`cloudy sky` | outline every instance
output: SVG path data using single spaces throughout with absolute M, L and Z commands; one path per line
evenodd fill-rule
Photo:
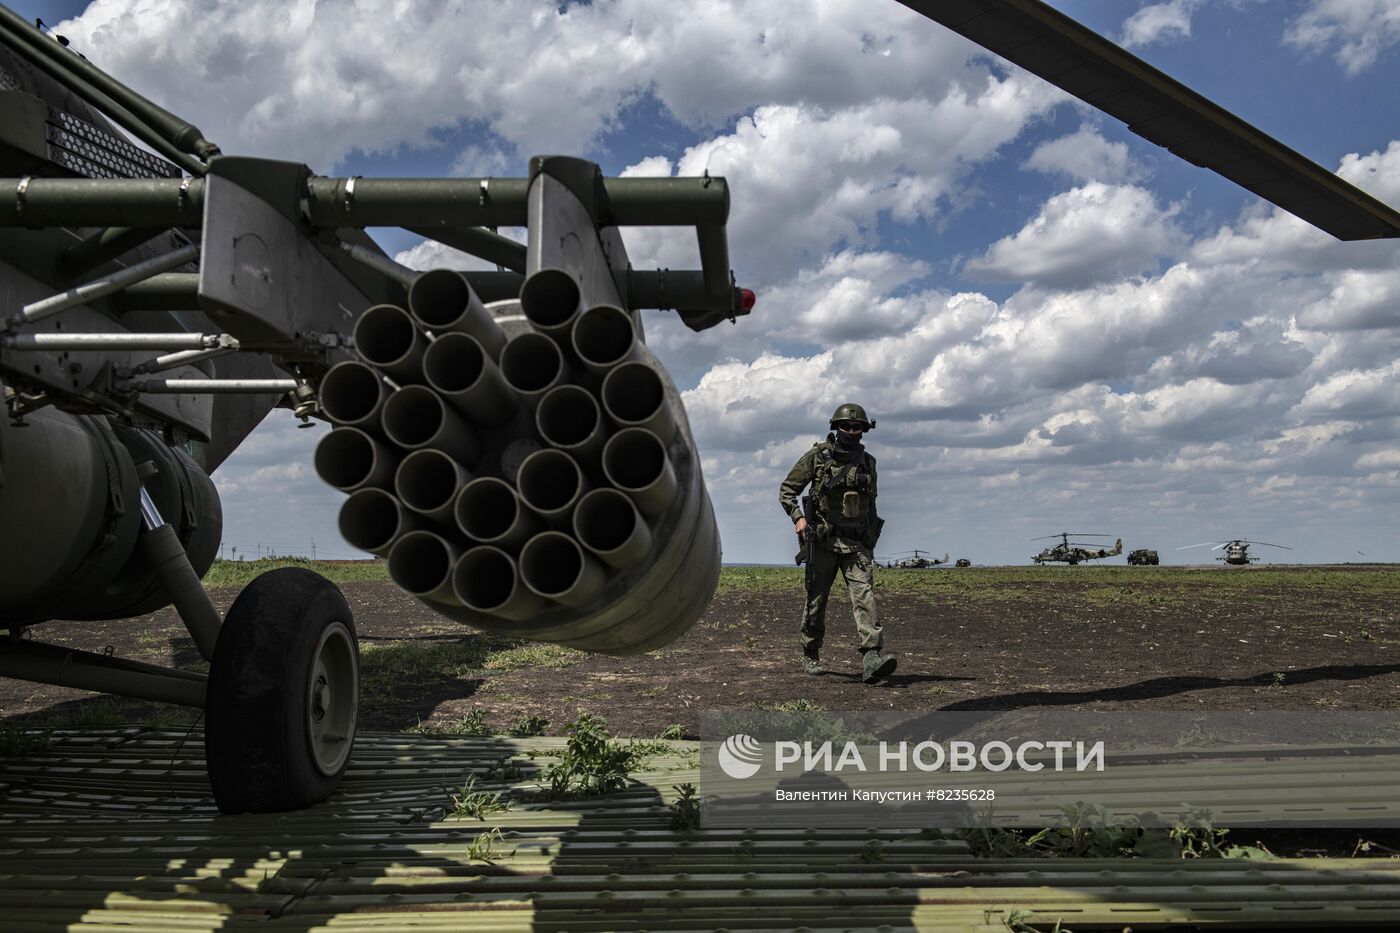
M 562 151 L 596 160 L 609 175 L 726 175 L 734 197 L 729 232 L 737 279 L 760 297 L 753 316 L 694 335 L 663 312 L 649 312 L 648 338 L 684 393 L 730 562 L 787 562 L 792 528 L 777 506 L 777 484 L 842 400 L 860 401 L 880 423 L 868 442 L 880 463 L 882 512 L 890 518 L 878 557 L 913 547 L 984 563 L 1025 563 L 1036 548 L 1028 539 L 1064 530 L 1113 534 L 1180 564 L 1209 558 L 1182 545 L 1242 536 L 1293 546 L 1259 556 L 1308 562 L 1400 559 L 1400 243 L 1340 243 L 1210 173 L 1182 163 L 1113 122 L 890 0 L 696 0 L 683 6 L 631 0 L 579 4 L 510 0 L 245 0 L 100 0 L 89 5 L 15 4 L 55 25 L 90 59 L 197 124 L 226 151 L 304 161 L 323 175 L 523 175 L 530 154 Z M 1389 204 L 1400 200 L 1400 0 L 1057 0 L 1057 6 Z M 299 431 L 278 411 L 218 473 L 229 547 L 348 556 L 334 526 L 340 494 L 321 486 L 309 464 L 318 429 Z M 635 266 L 696 267 L 694 239 L 634 228 L 625 234 Z M 376 231 L 386 249 L 421 267 L 454 260 L 399 231 Z

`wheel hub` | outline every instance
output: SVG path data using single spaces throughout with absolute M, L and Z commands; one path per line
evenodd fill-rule
M 315 651 L 308 686 L 306 711 L 308 744 L 315 765 L 324 775 L 332 775 L 342 767 L 350 752 L 355 729 L 358 694 L 358 669 L 353 638 L 344 624 L 336 621 L 325 629 Z

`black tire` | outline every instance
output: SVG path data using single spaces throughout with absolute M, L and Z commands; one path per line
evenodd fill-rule
M 243 589 L 230 608 L 222 626 L 210 670 L 206 703 L 206 763 L 216 802 L 222 813 L 277 812 L 304 808 L 327 798 L 338 786 L 349 759 L 355 732 L 359 680 L 358 647 L 352 614 L 338 587 L 319 575 L 301 568 L 282 568 L 262 574 Z

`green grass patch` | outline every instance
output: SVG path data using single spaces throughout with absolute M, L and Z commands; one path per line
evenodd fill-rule
M 549 643 L 527 643 L 494 652 L 482 662 L 482 669 L 494 671 L 509 671 L 524 668 L 542 668 L 557 669 L 571 666 L 587 656 L 584 652 Z
M 613 739 L 603 719 L 581 711 L 576 720 L 568 724 L 568 741 L 563 755 L 546 769 L 543 775 L 547 800 L 575 799 L 604 795 L 627 787 L 631 782 L 630 773 L 641 765 L 645 755 L 656 753 L 650 749 L 651 743 L 622 743 Z
M 717 592 L 722 593 L 729 591 L 758 591 L 799 588 L 803 585 L 803 567 L 774 567 L 722 566 L 719 578 Z
M 551 644 L 525 643 L 483 635 L 466 635 L 451 641 L 406 641 L 381 644 L 361 643 L 361 697 L 366 706 L 387 701 L 422 684 L 438 683 L 482 671 L 502 672 L 523 669 L 557 669 L 572 665 L 585 657 L 583 653 Z
M 527 715 L 519 719 L 509 727 L 507 731 L 509 735 L 522 737 L 543 735 L 548 727 L 549 721 L 545 718 L 534 715 Z
M 206 587 L 243 587 L 262 573 L 284 567 L 300 567 L 311 570 L 335 583 L 388 580 L 386 561 L 374 560 L 342 562 L 313 561 L 309 559 L 293 556 L 275 556 L 252 560 L 216 560 L 202 579 Z
M 451 795 L 454 815 L 464 816 L 484 821 L 488 815 L 510 811 L 511 807 L 511 799 L 498 791 L 490 792 L 475 790 L 475 777 L 469 777 L 465 783 Z

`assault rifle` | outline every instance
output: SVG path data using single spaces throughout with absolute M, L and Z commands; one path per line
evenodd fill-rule
M 805 562 L 809 561 L 811 550 L 813 546 L 813 537 L 818 525 L 814 496 L 809 494 L 801 497 L 802 511 L 807 523 L 805 531 L 801 537 L 802 541 L 799 549 L 795 557 L 795 564 L 800 566 Z

